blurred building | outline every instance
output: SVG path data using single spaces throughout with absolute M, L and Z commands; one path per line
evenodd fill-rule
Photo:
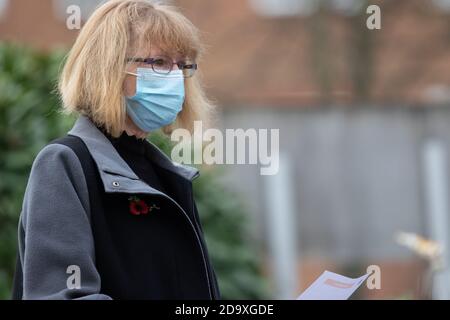
M 379 264 L 383 270 L 382 291 L 361 291 L 365 297 L 417 297 L 426 263 L 394 242 L 395 232 L 402 230 L 432 236 L 430 205 L 427 194 L 426 146 L 430 141 L 439 143 L 445 156 L 450 147 L 450 112 L 447 107 L 450 102 L 450 0 L 417 0 L 369 1 L 381 7 L 381 30 L 369 30 L 366 26 L 368 2 L 360 0 L 179 0 L 174 2 L 199 28 L 207 45 L 205 59 L 199 64 L 209 93 L 222 109 L 218 125 L 224 128 L 280 128 L 280 150 L 292 167 L 289 184 L 292 188 L 295 231 L 298 253 L 299 292 L 325 269 L 353 276 L 361 275 L 369 264 Z M 66 9 L 69 4 L 81 4 L 83 17 L 87 17 L 97 1 L 70 0 L 0 0 L 0 39 L 28 43 L 43 49 L 70 45 L 78 33 L 65 28 Z M 271 232 L 268 211 L 270 195 L 266 178 L 259 175 L 259 166 L 230 166 L 229 180 L 244 196 L 254 222 L 253 238 L 265 252 Z M 272 267 L 270 250 L 267 256 L 268 273 Z
M 450 28 L 448 0 L 398 0 L 394 2 L 370 1 L 380 5 L 382 12 L 382 29 L 375 31 L 366 29 L 365 0 L 216 0 L 212 1 L 196 0 L 173 1 L 199 27 L 209 48 L 202 66 L 212 96 L 225 106 L 258 106 L 292 107 L 331 104 L 348 104 L 362 101 L 380 104 L 405 103 L 412 105 L 447 103 L 450 99 Z M 77 35 L 77 30 L 69 30 L 64 26 L 67 18 L 66 8 L 72 4 L 79 4 L 82 9 L 82 17 L 86 18 L 100 0 L 44 0 L 39 2 L 27 0 L 0 0 L 0 39 L 25 42 L 44 48 L 71 44 Z M 321 5 L 327 9 L 318 7 L 321 2 L 330 5 Z

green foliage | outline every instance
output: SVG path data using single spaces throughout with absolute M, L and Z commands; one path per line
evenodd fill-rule
M 245 244 L 249 240 L 246 239 L 248 222 L 243 204 L 238 195 L 227 189 L 218 178 L 220 174 L 215 170 L 203 170 L 202 174 L 194 184 L 194 192 L 205 231 L 207 244 L 210 251 L 215 269 L 219 276 L 219 285 L 225 298 L 242 299 L 252 299 L 269 298 L 264 294 L 266 290 L 266 283 L 261 280 L 259 265 L 255 251 Z
M 0 168 L 0 298 L 8 298 L 15 261 L 18 216 L 21 210 L 22 200 L 25 187 L 33 159 L 39 150 L 49 141 L 63 132 L 68 123 L 57 114 L 58 99 L 52 92 L 54 88 L 60 61 L 62 57 L 61 53 L 47 54 L 40 54 L 19 46 L 0 44 Z
M 64 52 L 42 53 L 20 46 L 0 43 L 0 299 L 9 298 L 15 261 L 17 238 L 17 224 L 22 205 L 23 195 L 33 160 L 41 148 L 50 141 L 65 134 L 71 127 L 75 119 L 60 114 L 58 97 L 55 93 L 57 76 L 63 59 Z M 258 268 L 259 263 L 246 241 L 245 214 L 236 196 L 230 192 L 221 184 L 217 170 L 202 170 L 202 175 L 195 181 L 195 193 L 199 210 L 203 224 L 210 253 L 217 272 L 224 299 L 253 298 L 265 298 L 265 287 Z M 168 153 L 171 147 L 170 141 L 162 135 L 155 135 L 150 139 Z

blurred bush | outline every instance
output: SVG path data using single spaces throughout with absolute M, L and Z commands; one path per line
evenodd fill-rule
M 0 44 L 0 172 L 0 298 L 8 298 L 15 261 L 17 237 L 17 221 L 21 208 L 24 191 L 33 159 L 40 149 L 49 141 L 61 134 L 67 128 L 68 122 L 61 118 L 56 111 L 58 104 L 57 96 L 52 93 L 63 53 L 44 54 L 38 53 L 26 48 L 12 45 Z
M 0 300 L 9 298 L 14 270 L 17 244 L 17 224 L 22 204 L 23 196 L 32 163 L 36 155 L 43 146 L 53 139 L 63 135 L 71 128 L 75 119 L 60 114 L 58 97 L 55 91 L 57 77 L 65 52 L 61 51 L 42 53 L 26 47 L 0 42 L 0 230 Z M 266 297 L 266 286 L 259 269 L 260 263 L 246 241 L 246 216 L 238 197 L 228 190 L 219 181 L 218 170 L 202 170 L 202 173 L 195 183 L 195 193 L 209 249 L 218 277 L 220 287 L 224 299 L 257 299 Z M 162 135 L 154 134 L 150 139 L 168 154 L 171 147 L 170 141 Z

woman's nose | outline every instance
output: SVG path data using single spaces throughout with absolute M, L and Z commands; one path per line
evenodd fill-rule
M 178 66 L 177 62 L 172 62 L 174 63 L 173 68 L 173 70 L 179 70 L 180 68 Z

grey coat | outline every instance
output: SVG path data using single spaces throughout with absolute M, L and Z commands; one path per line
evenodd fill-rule
M 71 148 L 60 144 L 49 144 L 42 149 L 34 160 L 25 193 L 19 224 L 19 247 L 20 261 L 23 272 L 23 299 L 69 299 L 73 297 L 73 289 L 66 285 L 74 269 L 68 270 L 68 266 L 75 265 L 82 270 L 82 287 L 78 288 L 76 296 L 82 299 L 112 299 L 109 296 L 101 293 L 101 277 L 96 267 L 95 245 L 91 225 L 89 194 L 82 167 L 77 156 Z M 69 133 L 82 139 L 97 166 L 103 187 L 106 193 L 153 194 L 162 194 L 138 178 L 99 129 L 85 116 L 81 115 Z M 159 154 L 155 159 L 162 167 L 190 180 L 198 176 L 198 169 L 174 163 L 154 147 Z

